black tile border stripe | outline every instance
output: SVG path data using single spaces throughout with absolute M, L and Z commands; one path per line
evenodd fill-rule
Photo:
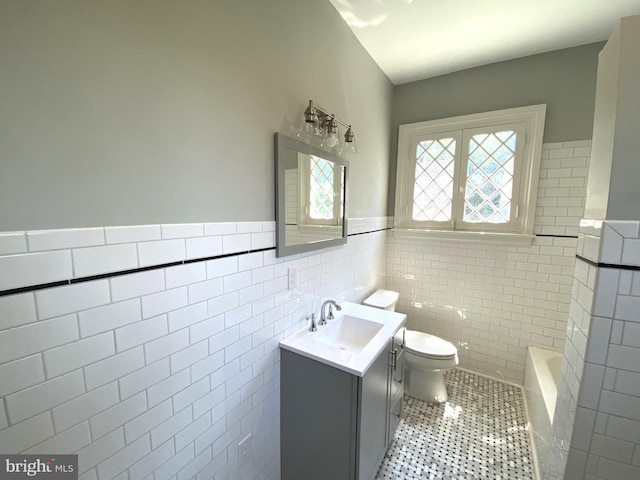
M 366 234 L 375 233 L 392 230 L 391 226 L 386 228 L 383 228 L 375 230 L 367 231 L 363 232 L 359 232 L 348 234 L 347 237 L 349 237 L 361 235 Z
M 4 290 L 0 290 L 0 297 L 63 286 L 76 284 L 137 273 L 183 265 L 249 254 L 275 250 L 275 247 L 267 247 L 259 249 L 250 250 L 199 258 L 172 262 L 106 273 L 40 284 L 32 285 Z M 348 237 L 390 230 L 388 227 L 383 229 L 349 234 Z
M 0 297 L 35 291 L 69 285 L 132 274 L 154 270 L 189 264 L 248 254 L 275 250 L 275 247 L 266 247 L 266 248 L 244 251 L 186 260 L 165 263 L 150 266 L 111 272 L 102 274 L 32 285 L 4 290 L 0 290 Z M 582 260 L 593 266 L 597 266 L 603 268 L 614 268 L 628 270 L 640 271 L 640 266 L 617 265 L 602 263 L 596 263 L 579 255 L 575 257 Z M 379 229 L 348 234 L 347 237 L 352 237 L 356 236 L 393 230 L 392 226 Z M 538 234 L 534 236 L 561 238 L 578 238 L 577 236 L 559 235 L 546 235 Z
M 172 262 L 112 272 L 96 275 L 81 277 L 65 280 L 10 289 L 0 291 L 0 297 L 33 291 L 41 290 L 56 287 L 82 283 L 86 282 L 132 274 L 194 263 L 213 260 L 230 257 L 275 250 L 275 246 L 258 249 L 231 253 L 193 259 Z
M 64 281 L 59 281 L 35 285 L 4 290 L 0 291 L 0 297 L 28 292 L 57 287 L 62 286 L 70 285 L 70 280 L 62 280 Z
M 576 258 L 594 267 L 601 268 L 617 269 L 621 270 L 636 271 L 640 271 L 640 266 L 630 265 L 613 264 L 609 263 L 597 262 L 577 254 Z
M 594 267 L 599 267 L 599 264 L 596 262 L 588 258 L 582 256 L 576 253 L 575 258 L 584 262 Z
M 535 234 L 536 237 L 543 237 L 562 238 L 569 238 L 576 239 L 579 237 L 576 235 L 564 235 L 544 234 Z

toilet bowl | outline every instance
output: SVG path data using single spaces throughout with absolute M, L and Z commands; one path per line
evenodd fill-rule
M 407 369 L 405 373 L 405 393 L 409 396 L 431 403 L 442 403 L 447 401 L 448 397 L 444 377 L 444 371 L 454 368 L 458 363 L 457 349 L 453 344 L 436 336 L 417 331 L 405 330 L 405 350 Z
M 444 379 L 444 372 L 457 366 L 458 362 L 457 348 L 451 343 L 436 336 L 419 331 L 405 330 L 404 339 L 404 345 L 406 359 L 405 378 L 405 394 L 412 397 L 431 403 L 442 403 L 448 401 L 448 396 Z M 362 302 L 366 305 L 384 309 L 394 311 L 399 295 L 396 291 L 378 290 Z

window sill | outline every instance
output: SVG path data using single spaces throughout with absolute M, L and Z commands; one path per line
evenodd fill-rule
M 332 225 L 328 224 L 324 225 L 318 224 L 313 225 L 311 224 L 299 224 L 298 229 L 300 232 L 313 233 L 319 232 L 334 233 L 340 236 L 342 232 L 342 226 Z
M 437 230 L 412 229 L 394 228 L 392 231 L 394 236 L 402 238 L 403 237 L 439 240 L 446 240 L 487 244 L 506 245 L 530 246 L 536 235 L 526 234 L 488 232 L 457 231 Z

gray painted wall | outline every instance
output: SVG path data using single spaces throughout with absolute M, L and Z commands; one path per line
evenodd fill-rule
M 639 129 L 640 121 L 640 51 L 638 47 L 640 43 L 640 15 L 621 19 L 620 28 L 619 74 L 618 83 L 615 135 L 608 206 L 606 218 L 612 220 L 640 220 L 640 133 Z
M 180 222 L 274 220 L 273 132 L 290 133 L 310 98 L 353 124 L 361 154 L 351 157 L 349 213 L 352 217 L 386 215 L 392 85 L 360 45 L 329 2 L 284 0 L 238 2 L 230 0 L 212 2 L 161 0 L 90 2 L 82 0 L 35 1 L 1 0 L 0 15 L 0 231 L 31 229 Z
M 617 28 L 600 53 L 598 63 L 594 118 L 592 147 L 585 202 L 585 218 L 600 220 L 605 219 L 606 215 L 609 193 L 615 136 L 618 89 L 620 32 Z
M 547 103 L 544 143 L 589 139 L 592 135 L 598 53 L 605 43 L 600 42 L 492 64 L 397 86 L 394 90 L 392 126 L 392 139 L 390 155 L 389 214 L 393 215 L 395 188 L 395 168 L 397 156 L 397 138 L 399 125 L 448 117 L 542 103 Z
M 640 149 L 640 136 L 637 131 L 640 119 L 640 52 L 637 47 L 640 43 L 640 15 L 623 18 L 619 26 L 609 40 L 599 57 L 598 78 L 598 88 L 596 96 L 592 158 L 589 171 L 585 209 L 585 218 L 600 220 L 640 220 L 640 200 L 638 184 L 640 177 L 640 165 L 638 153 Z

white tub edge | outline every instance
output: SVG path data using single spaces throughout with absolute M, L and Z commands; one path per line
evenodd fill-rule
M 553 374 L 549 369 L 548 360 L 555 358 L 562 358 L 563 354 L 559 352 L 550 350 L 542 349 L 537 347 L 529 346 L 527 352 L 527 367 L 530 365 L 532 368 L 525 368 L 525 389 L 531 389 L 534 385 L 538 387 L 537 391 L 542 395 L 548 416 L 550 425 L 553 424 L 555 406 L 557 395 L 557 389 L 558 387 L 553 378 Z M 535 378 L 535 383 L 532 382 Z
M 524 391 L 525 403 L 529 417 L 530 431 L 530 436 L 534 453 L 534 468 L 539 478 L 547 462 L 548 450 L 551 446 L 551 442 L 555 403 L 557 396 L 557 385 L 549 366 L 548 361 L 555 360 L 560 366 L 564 355 L 560 352 L 529 346 L 527 352 L 525 370 Z

